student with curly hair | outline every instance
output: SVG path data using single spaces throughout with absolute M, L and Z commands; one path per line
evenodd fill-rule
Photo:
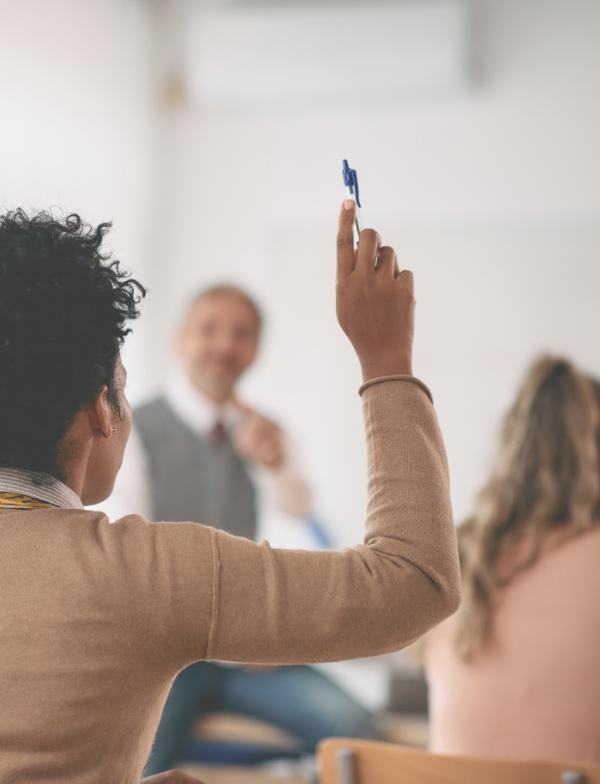
M 206 659 L 268 664 L 294 664 L 366 656 L 400 648 L 456 609 L 459 597 L 458 564 L 444 450 L 427 387 L 412 377 L 411 362 L 414 304 L 411 273 L 399 272 L 392 248 L 382 248 L 376 231 L 363 230 L 357 253 L 353 246 L 354 202 L 347 202 L 339 215 L 337 317 L 357 352 L 363 371 L 362 393 L 369 461 L 369 503 L 364 544 L 338 552 L 282 551 L 194 523 L 151 524 L 134 514 L 110 524 L 105 514 L 82 508 L 105 499 L 111 492 L 132 424 L 119 350 L 145 289 L 100 249 L 108 224 L 92 229 L 74 215 L 60 221 L 47 213 L 11 212 L 0 217 L 0 757 L 1 781 L 95 784 L 139 782 L 167 694 L 176 674 L 191 662 Z M 183 774 L 165 774 L 152 781 L 183 780 Z
M 472 517 L 458 528 L 464 597 L 459 611 L 425 637 L 424 656 L 430 688 L 431 748 L 435 752 L 503 758 L 570 759 L 600 763 L 600 670 L 597 663 L 600 646 L 600 382 L 586 376 L 563 358 L 544 357 L 532 365 L 506 418 L 492 475 L 480 494 Z

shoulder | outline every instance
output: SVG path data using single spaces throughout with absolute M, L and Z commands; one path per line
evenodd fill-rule
M 214 530 L 195 523 L 150 523 L 141 515 L 129 514 L 110 524 L 104 514 L 88 519 L 94 530 L 88 540 L 85 556 L 96 584 L 96 594 L 111 611 L 111 624 L 116 617 L 124 628 L 123 637 L 135 640 L 135 654 L 161 661 L 175 672 L 193 661 L 205 657 L 211 627 L 216 579 Z M 140 636 L 144 641 L 141 654 L 138 648 Z
M 556 532 L 551 532 L 545 550 L 537 561 L 531 566 L 518 572 L 514 577 L 500 592 L 497 613 L 498 620 L 513 617 L 526 618 L 528 623 L 568 617 L 574 622 L 590 615 L 599 616 L 600 611 L 595 598 L 600 590 L 600 526 L 594 526 L 590 531 L 562 541 L 552 541 Z
M 541 560 L 543 566 L 549 570 L 587 570 L 597 575 L 600 583 L 600 571 L 597 566 L 600 561 L 600 520 L 589 530 L 560 542 L 560 532 L 557 531 L 559 542 L 554 546 L 550 545 Z
M 98 515 L 98 519 L 92 523 L 96 548 L 107 562 L 112 562 L 116 569 L 129 571 L 132 580 L 145 584 L 149 580 L 154 584 L 184 579 L 186 573 L 189 577 L 210 571 L 213 562 L 214 538 L 214 529 L 195 523 L 174 523 L 166 522 L 152 523 L 139 514 L 129 514 L 109 523 L 105 515 Z
M 140 514 L 128 514 L 107 525 L 112 534 L 120 536 L 144 536 L 150 540 L 165 539 L 187 539 L 198 540 L 211 537 L 212 528 L 193 522 L 150 522 Z
M 114 542 L 118 540 L 122 542 L 128 540 L 135 541 L 138 547 L 146 541 L 151 548 L 160 542 L 177 544 L 185 542 L 198 543 L 211 541 L 215 529 L 193 522 L 149 522 L 144 516 L 137 514 L 128 514 L 120 517 L 111 522 L 106 514 L 102 511 L 90 509 L 91 510 L 61 510 L 61 517 L 70 523 L 83 524 L 90 533 L 91 531 L 96 539 Z M 137 550 L 137 556 L 142 557 L 142 550 Z

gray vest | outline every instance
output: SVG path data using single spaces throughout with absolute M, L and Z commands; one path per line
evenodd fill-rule
M 133 416 L 134 424 L 144 444 L 149 463 L 153 521 L 186 522 L 197 522 L 251 539 L 255 539 L 256 527 L 255 490 L 243 462 L 227 437 L 221 444 L 213 444 L 209 436 L 198 435 L 179 419 L 162 396 L 136 409 Z

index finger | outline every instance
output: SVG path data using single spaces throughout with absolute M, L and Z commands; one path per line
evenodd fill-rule
M 354 267 L 354 238 L 353 234 L 354 220 L 356 205 L 353 200 L 348 199 L 343 202 L 339 218 L 337 241 L 337 273 L 338 277 L 345 277 L 353 271 Z

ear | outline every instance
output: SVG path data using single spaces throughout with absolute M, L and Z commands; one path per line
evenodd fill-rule
M 108 388 L 104 384 L 89 408 L 89 419 L 92 429 L 100 432 L 103 437 L 107 438 L 115 431 L 111 424 L 111 418 L 112 408 L 108 398 Z

